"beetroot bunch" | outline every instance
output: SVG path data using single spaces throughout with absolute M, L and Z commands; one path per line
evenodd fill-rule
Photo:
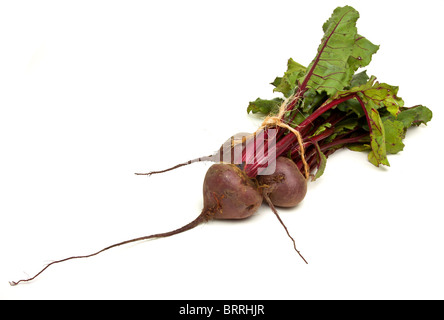
M 425 124 L 432 119 L 432 113 L 427 107 L 420 105 L 406 107 L 402 98 L 398 96 L 398 87 L 377 81 L 375 76 L 369 76 L 361 69 L 368 65 L 379 47 L 357 32 L 356 22 L 360 14 L 351 6 L 337 7 L 323 26 L 324 35 L 310 64 L 306 67 L 289 58 L 286 72 L 273 80 L 274 91 L 284 95 L 270 100 L 259 98 L 249 103 L 247 112 L 264 114 L 265 118 L 263 125 L 253 134 L 247 134 L 236 140 L 234 136 L 223 145 L 217 153 L 185 162 L 165 170 L 148 172 L 143 175 L 157 174 L 199 161 L 216 161 L 208 170 L 203 183 L 204 208 L 194 221 L 175 230 L 137 238 L 114 244 L 88 255 L 74 256 L 52 262 L 31 278 L 9 282 L 13 285 L 33 280 L 51 265 L 73 259 L 91 257 L 112 248 L 132 242 L 171 236 L 189 230 L 210 219 L 245 219 L 254 214 L 265 201 L 271 208 L 293 242 L 294 248 L 305 261 L 277 212 L 276 207 L 293 207 L 302 201 L 307 191 L 307 180 L 319 178 L 325 170 L 327 158 L 337 150 L 344 147 L 356 151 L 367 152 L 369 161 L 376 166 L 389 166 L 387 155 L 400 152 L 404 148 L 403 140 L 409 127 Z

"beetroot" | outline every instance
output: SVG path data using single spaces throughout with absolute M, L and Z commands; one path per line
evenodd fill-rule
M 245 175 L 245 173 L 236 166 L 231 164 L 214 164 L 209 169 L 205 177 L 203 187 L 204 209 L 215 219 L 243 219 L 249 217 L 256 212 L 262 203 L 262 196 L 254 182 Z
M 271 201 L 275 206 L 282 207 L 293 207 L 302 201 L 306 194 L 307 190 L 307 182 L 305 178 L 299 170 L 295 163 L 290 159 L 282 156 L 277 158 L 276 163 L 276 169 L 274 174 L 258 176 L 258 181 L 268 195 Z

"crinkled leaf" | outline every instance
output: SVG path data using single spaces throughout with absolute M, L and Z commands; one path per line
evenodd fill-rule
M 267 115 L 270 114 L 274 114 L 278 112 L 280 106 L 283 102 L 283 99 L 279 98 L 275 98 L 271 100 L 269 100 L 257 98 L 255 101 L 250 102 L 247 109 L 247 113 L 259 113 Z
M 367 110 L 368 118 L 370 129 L 370 134 L 371 140 L 370 145 L 372 150 L 370 152 L 368 156 L 369 161 L 376 166 L 378 166 L 381 164 L 389 166 L 389 161 L 388 163 L 387 157 L 384 126 L 381 119 L 375 104 L 372 100 L 369 100 L 365 107 Z
M 375 82 L 375 84 L 370 88 L 362 92 L 367 99 L 370 99 L 380 106 L 385 106 L 389 112 L 393 115 L 397 115 L 400 108 L 404 106 L 404 102 L 401 98 L 397 96 L 397 94 L 399 87 L 389 85 L 385 83 L 381 83 Z
M 409 127 L 424 124 L 431 120 L 432 116 L 432 112 L 426 107 L 422 106 L 417 106 L 410 108 L 402 108 L 400 112 L 397 116 L 389 115 L 381 119 L 384 125 L 386 148 L 387 153 L 395 154 L 403 150 L 404 144 L 402 141 L 405 137 L 406 132 Z
M 352 87 L 351 89 L 338 91 L 334 96 L 329 99 L 330 101 L 353 94 L 359 93 L 365 103 L 371 100 L 374 102 L 376 110 L 384 106 L 392 115 L 396 116 L 404 105 L 404 101 L 399 97 L 397 95 L 399 87 L 389 85 L 385 83 L 380 83 L 377 81 L 375 76 L 371 76 L 369 80 L 366 83 L 359 86 Z M 351 100 L 342 104 L 342 111 L 347 111 L 344 109 L 348 106 L 351 107 L 354 112 L 362 116 L 356 103 Z
M 388 114 L 382 117 L 383 121 L 386 119 L 395 120 L 402 122 L 404 128 L 407 129 L 413 126 L 418 126 L 421 124 L 425 124 L 432 119 L 432 111 L 426 107 L 421 105 L 418 105 L 413 107 L 407 108 L 400 108 L 400 112 L 396 115 Z
M 350 86 L 351 88 L 363 85 L 367 83 L 369 79 L 369 77 L 366 72 L 366 70 L 363 71 L 355 74 L 354 74 L 351 81 Z
M 302 102 L 300 108 L 303 112 L 307 113 L 311 113 L 314 109 L 318 107 L 326 100 L 327 96 L 325 92 L 319 93 L 316 90 L 312 89 L 308 89 L 304 94 Z
M 299 79 L 303 77 L 306 71 L 306 68 L 300 64 L 296 62 L 291 58 L 287 61 L 287 70 L 283 77 L 277 77 L 271 84 L 275 86 L 274 92 L 279 92 L 283 93 L 285 97 L 289 97 L 293 94 L 296 87 Z
M 397 115 L 396 119 L 402 122 L 405 128 L 408 128 L 413 125 L 418 126 L 421 124 L 425 124 L 432 119 L 432 111 L 426 107 L 421 105 L 420 105 L 409 108 L 402 108 L 401 112 Z
M 325 91 L 330 96 L 334 94 L 338 91 L 350 86 L 353 75 L 358 68 L 368 65 L 371 60 L 372 55 L 378 50 L 379 46 L 374 45 L 368 40 L 357 33 L 356 24 L 359 14 L 356 10 L 349 6 L 336 8 L 330 18 L 323 24 L 324 35 L 322 39 L 315 58 L 308 67 L 308 71 L 301 86 L 315 89 L 319 92 Z
M 341 90 L 349 84 L 354 72 L 349 68 L 348 59 L 352 55 L 353 49 L 357 35 L 356 22 L 359 17 L 359 13 L 350 6 L 336 8 L 330 18 L 323 24 L 324 35 L 322 39 L 315 58 L 308 67 L 308 71 L 303 83 L 309 88 L 313 88 L 319 92 L 326 91 L 328 95 L 333 95 L 336 91 Z
M 379 46 L 372 43 L 367 39 L 361 35 L 357 35 L 354 45 L 352 53 L 348 60 L 348 63 L 350 67 L 354 72 L 361 67 L 367 66 L 371 61 L 372 55 L 378 52 Z
M 370 122 L 372 132 L 370 145 L 356 145 L 348 147 L 352 150 L 357 151 L 366 151 L 370 146 L 371 152 L 369 155 L 369 160 L 377 166 L 381 164 L 389 165 L 385 162 L 384 155 L 384 151 L 382 147 L 383 140 L 385 143 L 385 154 L 395 154 L 403 150 L 404 146 L 403 140 L 405 136 L 407 129 L 413 125 L 418 125 L 422 123 L 426 124 L 431 119 L 432 115 L 431 111 L 427 108 L 423 106 L 416 106 L 411 108 L 402 108 L 400 112 L 396 117 L 391 114 L 380 118 L 383 128 L 382 133 L 379 127 L 379 121 L 376 115 L 377 110 L 367 110 L 369 113 L 369 117 L 373 117 Z M 373 100 L 370 100 L 370 104 L 374 104 Z
M 383 121 L 385 136 L 386 152 L 391 154 L 395 154 L 403 150 L 404 146 L 403 140 L 405 136 L 405 130 L 404 126 L 402 122 L 396 120 L 394 121 L 387 119 Z
M 348 113 L 349 111 L 353 111 L 358 117 L 363 117 L 365 114 L 363 109 L 362 108 L 362 107 L 358 101 L 354 99 L 350 99 L 338 105 L 337 108 L 341 111 Z

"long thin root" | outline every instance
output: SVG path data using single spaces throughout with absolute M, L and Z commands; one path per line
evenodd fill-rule
M 265 199 L 273 212 L 276 216 L 279 221 L 284 228 L 287 234 L 292 241 L 294 246 L 295 251 L 296 251 L 306 264 L 309 264 L 296 247 L 296 244 L 294 239 L 293 238 L 290 234 L 287 228 L 281 219 L 275 207 L 271 201 L 267 193 L 265 192 L 263 192 L 264 199 Z
M 162 173 L 170 171 L 178 168 L 184 166 L 194 163 L 204 161 L 213 161 L 213 155 L 208 156 L 202 157 L 201 157 L 182 163 L 176 165 L 167 169 L 162 170 L 158 171 L 153 171 L 146 173 L 134 173 L 137 175 L 150 175 Z
M 9 284 L 12 286 L 18 285 L 19 283 L 32 281 L 52 265 L 70 260 L 84 258 L 88 258 L 99 254 L 112 248 L 127 244 L 134 242 L 140 241 L 157 238 L 162 238 L 167 237 L 178 234 L 191 229 L 195 227 L 201 223 L 207 221 L 209 217 L 207 211 L 203 211 L 196 219 L 182 227 L 178 229 L 172 231 L 145 236 L 132 239 L 121 242 L 111 245 L 91 254 L 78 256 L 73 256 L 59 260 L 54 261 L 48 264 L 40 271 L 32 277 L 26 279 L 22 279 L 17 281 L 9 281 Z

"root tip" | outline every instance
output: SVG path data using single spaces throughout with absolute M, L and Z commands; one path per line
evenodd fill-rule
M 10 286 L 15 286 L 19 283 L 14 281 L 9 281 Z

